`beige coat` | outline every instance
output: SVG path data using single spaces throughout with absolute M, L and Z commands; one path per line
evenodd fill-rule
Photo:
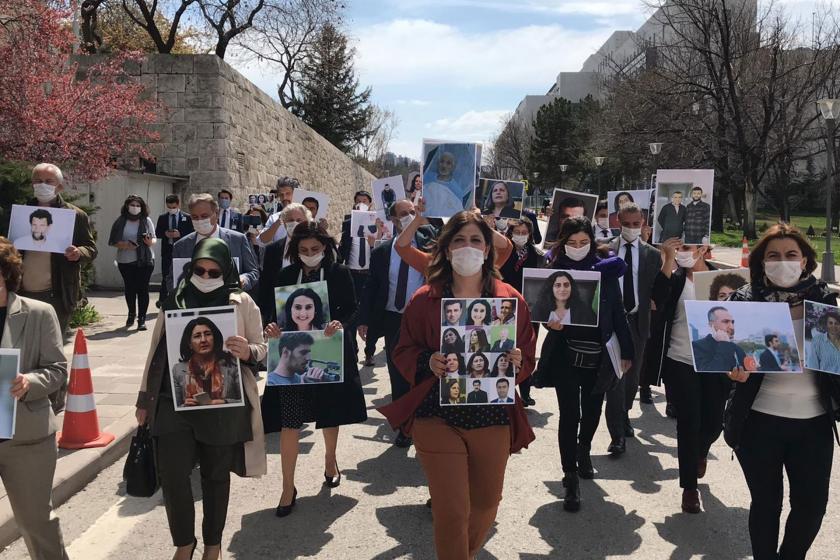
M 267 473 L 264 430 L 262 422 L 259 391 L 252 369 L 243 364 L 241 368 L 244 393 L 251 407 L 251 423 L 253 439 L 244 444 L 244 476 L 260 476 Z M 146 409 L 148 422 L 153 422 L 162 375 L 168 370 L 168 364 L 159 363 L 161 356 L 155 353 L 164 334 L 164 316 L 162 312 L 160 318 L 156 321 L 152 335 L 152 341 L 138 395 L 137 407 Z M 243 292 L 230 294 L 230 304 L 236 306 L 237 326 L 237 334 L 247 339 L 251 350 L 251 362 L 263 361 L 267 352 L 267 345 L 263 335 L 261 315 L 258 307 L 248 294 Z
M 7 316 L 0 347 L 20 349 L 20 372 L 26 376 L 29 382 L 29 389 L 17 406 L 14 442 L 28 442 L 41 439 L 57 432 L 57 423 L 48 396 L 67 383 L 68 372 L 58 320 L 54 309 L 48 304 L 9 293 L 7 304 Z

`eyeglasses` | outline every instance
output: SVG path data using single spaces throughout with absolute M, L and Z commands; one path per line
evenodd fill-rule
M 206 269 L 197 265 L 193 270 L 193 274 L 203 278 L 206 274 L 210 279 L 216 279 L 222 276 L 222 271 L 219 269 Z

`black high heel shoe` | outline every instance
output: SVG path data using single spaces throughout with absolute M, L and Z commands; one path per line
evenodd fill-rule
M 325 473 L 324 474 L 325 482 L 323 484 L 330 488 L 335 488 L 339 486 L 341 482 L 342 477 L 341 472 L 336 462 L 336 467 L 337 475 L 333 477 Z
M 292 511 L 296 503 L 297 490 L 294 488 L 293 496 L 292 500 L 290 504 L 285 506 L 278 505 L 275 512 L 275 515 L 280 518 L 288 516 Z

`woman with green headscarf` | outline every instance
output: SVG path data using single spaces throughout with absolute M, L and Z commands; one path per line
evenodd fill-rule
M 137 400 L 137 418 L 140 425 L 148 423 L 157 444 L 157 469 L 163 493 L 173 543 L 177 548 L 172 560 L 190 559 L 198 543 L 194 535 L 194 504 L 189 475 L 197 461 L 200 465 L 204 517 L 202 527 L 204 546 L 203 560 L 213 560 L 220 557 L 222 536 L 229 497 L 231 471 L 241 476 L 259 476 L 266 473 L 266 462 L 259 396 L 254 371 L 256 364 L 266 356 L 267 348 L 263 334 L 259 309 L 250 296 L 240 290 L 239 278 L 226 243 L 219 238 L 207 238 L 199 242 L 179 284 L 163 305 L 163 310 L 188 309 L 232 305 L 236 307 L 237 335 L 224 340 L 224 346 L 240 363 L 246 406 L 176 412 L 170 383 L 164 320 L 155 321 L 151 346 Z

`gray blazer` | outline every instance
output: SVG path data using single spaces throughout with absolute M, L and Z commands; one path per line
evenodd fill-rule
M 650 335 L 650 325 L 652 290 L 656 277 L 662 266 L 661 254 L 656 248 L 640 239 L 639 244 L 638 283 L 637 289 L 638 295 L 638 307 L 637 316 L 638 333 L 646 340 Z M 614 255 L 619 255 L 619 243 L 627 242 L 620 236 L 608 244 Z
M 20 349 L 20 370 L 28 379 L 30 386 L 28 391 L 20 401 L 17 407 L 14 442 L 31 442 L 48 436 L 57 431 L 57 424 L 48 395 L 58 390 L 67 383 L 68 371 L 57 317 L 52 306 L 42 302 L 9 293 L 6 321 L 0 347 Z
M 233 258 L 239 257 L 240 273 L 246 279 L 243 287 L 244 291 L 252 291 L 257 285 L 259 278 L 259 267 L 256 257 L 246 236 L 242 233 L 219 227 L 219 236 L 228 246 Z M 196 231 L 178 240 L 173 247 L 172 258 L 192 258 L 197 236 Z

